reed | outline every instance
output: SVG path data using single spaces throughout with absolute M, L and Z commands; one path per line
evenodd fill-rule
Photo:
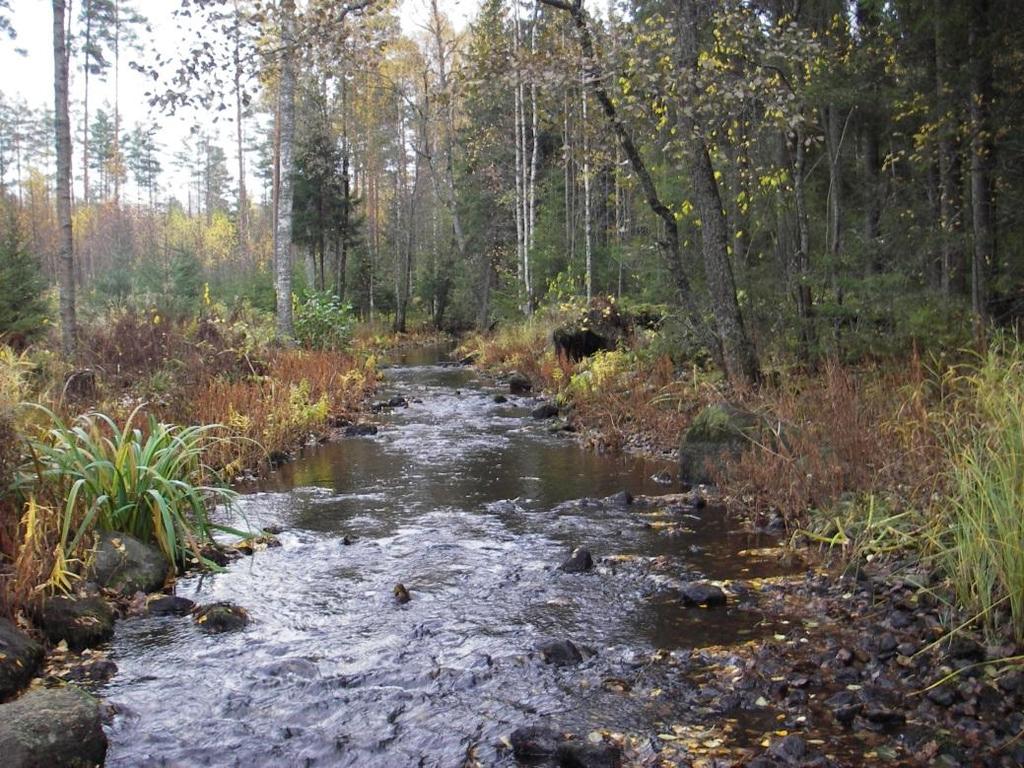
M 207 511 L 213 503 L 232 503 L 236 492 L 214 483 L 217 474 L 203 458 L 215 444 L 232 442 L 219 425 L 182 427 L 160 423 L 150 416 L 144 428 L 135 425 L 138 409 L 121 425 L 103 413 L 84 414 L 68 424 L 44 406 L 32 405 L 46 418 L 47 426 L 41 436 L 28 440 L 29 459 L 15 486 L 30 510 L 41 508 L 38 499 L 61 499 L 54 543 L 58 563 L 73 560 L 94 530 L 123 532 L 158 546 L 170 563 L 183 564 L 189 556 L 201 560 L 200 547 L 211 539 L 214 530 L 228 530 L 212 522 Z
M 947 497 L 937 505 L 933 541 L 940 562 L 964 608 L 981 617 L 989 629 L 1008 625 L 1017 643 L 1024 642 L 1024 355 L 1018 342 L 1000 338 L 974 366 L 951 370 L 947 375 L 946 387 L 951 393 L 952 403 L 943 414 L 942 433 L 945 450 Z

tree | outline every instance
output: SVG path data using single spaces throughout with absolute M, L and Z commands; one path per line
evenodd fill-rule
M 749 385 L 760 380 L 760 369 L 755 350 L 748 334 L 737 299 L 733 273 L 728 251 L 728 237 L 722 200 L 715 171 L 702 130 L 693 117 L 692 105 L 696 98 L 696 83 L 699 53 L 697 8 L 695 0 L 677 0 L 676 17 L 681 72 L 689 86 L 683 90 L 683 101 L 678 112 L 680 131 L 688 144 L 691 180 L 700 217 L 703 260 L 726 376 L 733 382 Z
M 65 33 L 65 19 L 66 5 L 64 0 L 52 0 L 55 110 L 55 140 L 57 160 L 57 211 L 60 230 L 58 283 L 60 294 L 61 342 L 64 356 L 70 360 L 76 355 L 76 326 L 73 239 L 71 211 L 71 145 L 69 107 L 69 59 Z
M 277 311 L 277 329 L 279 337 L 289 341 L 293 336 L 292 290 L 292 259 L 291 255 L 292 235 L 295 116 L 296 59 L 297 51 L 295 36 L 295 0 L 281 0 L 279 77 L 276 120 L 276 129 L 279 145 L 279 174 L 277 202 L 277 218 L 275 248 Z
M 0 284 L 5 288 L 0 293 L 0 339 L 11 334 L 30 337 L 38 333 L 45 326 L 47 307 L 42 295 L 46 285 L 38 260 L 29 253 L 25 247 L 15 205 L 0 196 Z

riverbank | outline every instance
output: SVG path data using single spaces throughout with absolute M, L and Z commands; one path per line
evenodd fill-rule
M 1014 608 L 1024 577 L 1020 566 L 1019 475 L 1022 387 L 1020 350 L 1014 341 L 997 340 L 986 355 L 926 366 L 919 358 L 858 367 L 827 364 L 816 374 L 789 374 L 754 392 L 729 391 L 711 374 L 649 355 L 649 342 L 641 338 L 575 362 L 558 356 L 551 342 L 552 326 L 541 323 L 472 340 L 461 350 L 492 376 L 522 376 L 558 405 L 584 443 L 601 450 L 624 451 L 677 459 L 679 446 L 719 417 L 714 410 L 744 414 L 746 451 L 728 451 L 706 468 L 724 503 L 754 526 L 774 525 L 789 532 L 789 551 L 815 565 L 821 575 L 776 583 L 778 604 L 791 606 L 809 628 L 797 639 L 781 633 L 773 644 L 724 651 L 723 659 L 739 652 L 752 667 L 775 669 L 780 723 L 832 722 L 865 741 L 864 759 L 920 764 L 1019 765 L 1024 722 L 1017 716 L 1022 652 L 1021 611 Z M 792 747 L 808 753 L 772 756 L 781 764 L 815 764 L 809 740 Z M 900 732 L 899 749 L 870 747 L 886 738 L 861 735 Z M 686 474 L 686 461 L 672 479 Z M 929 737 L 905 736 L 919 730 Z

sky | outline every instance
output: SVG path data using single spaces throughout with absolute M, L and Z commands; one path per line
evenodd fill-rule
M 0 90 L 5 96 L 22 98 L 35 108 L 53 105 L 52 11 L 50 2 L 42 0 L 11 0 L 12 20 L 17 33 L 17 40 L 0 39 Z M 167 116 L 149 107 L 145 93 L 151 85 L 138 73 L 122 63 L 120 83 L 122 126 L 127 129 L 137 122 L 156 122 L 160 127 L 156 141 L 164 148 L 161 158 L 164 170 L 160 180 L 169 193 L 185 201 L 187 181 L 183 174 L 173 168 L 170 158 L 182 148 L 199 116 L 194 113 Z M 146 49 L 172 53 L 180 45 L 182 34 L 176 27 L 172 11 L 180 4 L 175 0 L 135 0 L 134 6 L 148 18 L 153 30 L 152 39 L 146 43 Z M 73 169 L 77 196 L 81 194 L 81 128 L 74 123 L 75 106 L 82 100 L 82 72 L 73 65 L 71 90 L 74 152 Z M 400 18 L 404 32 L 412 35 L 425 23 L 428 11 L 428 0 L 402 0 Z M 463 28 L 478 6 L 480 0 L 439 0 L 440 10 L 451 18 L 457 29 Z M 202 126 L 217 135 L 229 158 L 229 170 L 235 179 L 234 123 L 208 124 Z M 112 74 L 105 83 L 90 79 L 90 113 L 105 100 L 113 102 L 114 89 Z M 76 18 L 81 0 L 71 3 Z M 250 120 L 246 125 L 250 133 L 258 127 Z M 134 184 L 128 183 L 129 196 L 134 195 Z M 255 181 L 246 179 L 256 195 Z

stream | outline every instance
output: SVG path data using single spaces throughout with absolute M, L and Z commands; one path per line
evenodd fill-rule
M 240 632 L 206 636 L 186 617 L 136 618 L 119 622 L 110 654 L 119 671 L 100 691 L 119 711 L 109 726 L 108 766 L 408 766 L 517 765 L 502 739 L 519 726 L 544 723 L 582 736 L 602 728 L 650 739 L 652 754 L 661 728 L 692 714 L 692 686 L 682 666 L 648 663 L 657 651 L 684 658 L 696 647 L 736 644 L 773 631 L 772 623 L 749 604 L 710 610 L 684 608 L 671 587 L 690 578 L 747 579 L 779 572 L 773 558 L 739 557 L 738 551 L 771 545 L 771 540 L 740 533 L 720 509 L 669 511 L 627 505 L 617 493 L 662 494 L 675 489 L 657 485 L 650 476 L 669 467 L 665 462 L 597 455 L 531 417 L 532 397 L 493 402 L 499 387 L 468 369 L 444 365 L 441 350 L 418 350 L 397 359 L 387 371 L 382 395 L 402 394 L 411 405 L 381 416 L 379 434 L 318 445 L 243 493 L 232 514 L 254 526 L 281 525 L 280 545 L 235 562 L 225 572 L 181 578 L 176 593 L 201 603 L 229 600 L 247 609 L 252 623 Z M 539 642 L 566 638 L 596 653 L 577 666 L 546 665 L 535 650 Z M 577 545 L 589 548 L 598 565 L 589 573 L 563 573 L 557 567 Z M 400 581 L 413 598 L 399 606 L 392 593 Z

